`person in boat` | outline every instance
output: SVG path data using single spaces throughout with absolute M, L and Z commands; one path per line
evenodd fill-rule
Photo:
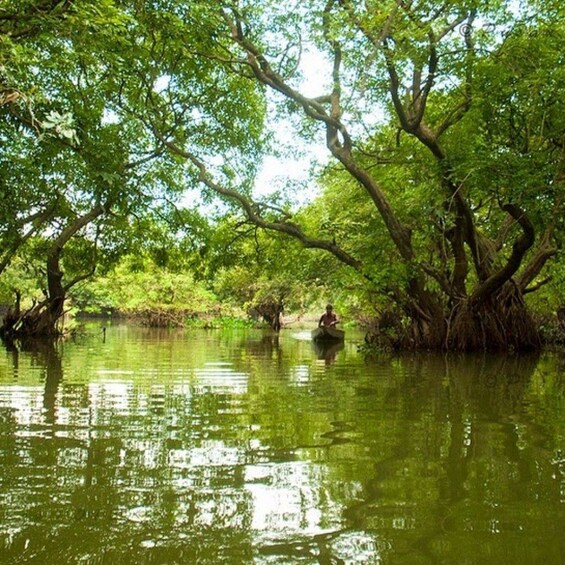
M 333 307 L 331 304 L 327 304 L 325 313 L 320 317 L 318 327 L 335 327 L 339 322 L 336 315 L 333 311 Z

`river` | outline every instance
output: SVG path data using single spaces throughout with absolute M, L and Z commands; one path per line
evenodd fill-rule
M 0 563 L 87 564 L 248 564 L 560 564 L 565 562 L 565 355 L 556 353 L 527 356 L 446 356 L 431 354 L 380 355 L 368 361 L 358 353 L 354 336 L 332 351 L 314 350 L 307 333 L 285 329 L 279 337 L 254 330 L 159 330 L 120 325 L 89 325 L 82 334 L 50 347 L 0 350 Z

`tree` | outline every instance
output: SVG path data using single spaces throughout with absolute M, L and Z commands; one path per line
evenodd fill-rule
M 376 213 L 389 243 L 389 260 L 402 266 L 398 275 L 381 286 L 410 323 L 401 343 L 406 346 L 459 349 L 538 347 L 539 339 L 523 297 L 544 282 L 538 278 L 548 260 L 557 250 L 555 237 L 563 214 L 563 111 L 560 95 L 564 83 L 560 60 L 564 29 L 549 5 L 532 16 L 533 3 L 521 14 L 514 14 L 502 3 L 482 4 L 466 0 L 445 2 L 368 2 L 361 5 L 347 0 L 332 0 L 298 7 L 269 3 L 225 3 L 215 15 L 208 11 L 211 40 L 202 56 L 269 92 L 288 114 L 303 116 L 307 123 L 304 132 L 324 131 L 326 147 L 342 172 L 343 187 L 360 186 Z M 155 133 L 171 152 L 185 159 L 204 188 L 237 205 L 250 223 L 297 238 L 305 247 L 323 249 L 370 281 L 374 281 L 375 260 L 354 251 L 348 237 L 339 242 L 298 224 L 283 208 L 279 213 L 250 197 L 247 177 L 240 167 L 229 170 L 225 163 L 220 170 L 209 157 L 188 142 L 182 115 L 160 121 Z M 314 43 L 330 66 L 328 90 L 316 97 L 301 94 L 298 74 L 300 51 L 308 42 Z M 367 233 L 364 240 L 370 249 L 373 234 Z M 155 115 L 164 116 L 164 106 L 157 107 Z M 551 80 L 544 79 L 548 69 L 552 69 Z M 421 209 L 432 213 L 423 219 Z M 376 118 L 385 109 L 385 119 Z
M 348 0 L 317 1 L 293 6 L 271 2 L 153 2 L 149 4 L 77 1 L 36 2 L 8 3 L 0 15 L 2 70 L 2 159 L 18 164 L 2 168 L 2 190 L 9 205 L 0 214 L 4 221 L 2 267 L 34 240 L 45 240 L 47 310 L 51 329 L 70 284 L 91 272 L 102 248 L 109 257 L 128 247 L 123 230 L 134 219 L 143 225 L 144 209 L 160 206 L 172 217 L 182 190 L 200 188 L 200 197 L 208 207 L 219 199 L 253 226 L 297 239 L 302 245 L 328 254 L 355 274 L 356 283 L 387 298 L 403 323 L 399 346 L 461 349 L 538 347 L 539 339 L 523 298 L 549 280 L 544 274 L 548 260 L 557 254 L 563 224 L 563 74 L 560 48 L 565 33 L 553 3 L 525 2 L 520 10 L 503 2 L 483 3 L 472 0 L 451 0 L 440 5 L 426 0 L 353 3 Z M 253 187 L 260 162 L 274 144 L 267 127 L 287 119 L 297 136 L 317 144 L 323 136 L 331 161 L 322 180 L 327 190 L 317 203 L 303 210 L 277 198 L 254 198 Z M 327 71 L 319 95 L 305 94 L 300 54 L 314 48 Z M 84 260 L 63 283 L 64 262 L 73 248 L 82 249 Z M 317 221 L 327 211 L 332 221 Z
M 206 268 L 202 275 L 222 302 L 235 304 L 253 318 L 264 321 L 277 332 L 287 320 L 287 314 L 300 317 L 308 308 L 324 283 L 322 270 L 318 270 L 315 256 L 306 252 L 299 244 L 281 235 L 260 230 L 234 214 L 226 214 L 214 223 L 214 232 L 208 240 L 205 254 L 201 257 Z
M 4 99 L 0 129 L 4 142 L 0 155 L 1 171 L 0 186 L 5 197 L 1 207 L 3 254 L 0 260 L 0 273 L 15 256 L 33 253 L 32 259 L 39 256 L 44 263 L 43 297 L 24 310 L 20 308 L 21 289 L 15 288 L 16 306 L 5 319 L 2 329 L 4 337 L 51 336 L 60 334 L 59 324 L 68 290 L 94 273 L 101 253 L 115 257 L 122 242 L 115 234 L 130 232 L 129 222 L 148 208 L 158 208 L 164 192 L 175 193 L 174 174 L 170 173 L 170 161 L 164 159 L 154 165 L 159 150 L 152 141 L 142 136 L 140 128 L 123 120 L 108 95 L 122 86 L 116 78 L 132 46 L 124 37 L 129 15 L 110 0 L 98 3 L 78 0 L 74 2 L 39 2 L 9 6 L 0 15 L 3 37 L 4 81 L 18 96 Z

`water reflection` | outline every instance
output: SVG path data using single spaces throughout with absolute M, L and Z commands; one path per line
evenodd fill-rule
M 104 343 L 94 330 L 91 338 L 38 349 L 6 351 L 0 362 L 0 561 L 16 562 L 297 563 L 483 563 L 560 562 L 565 494 L 563 447 L 563 379 L 556 366 L 563 360 L 554 356 L 495 357 L 387 356 L 366 364 L 351 344 L 321 356 L 326 370 L 319 371 L 319 352 L 288 335 L 160 331 L 110 326 Z
M 326 365 L 330 365 L 336 361 L 337 354 L 344 349 L 344 341 L 312 341 L 312 347 L 318 359 L 326 361 Z

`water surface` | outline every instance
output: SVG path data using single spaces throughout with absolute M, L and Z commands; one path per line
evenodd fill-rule
M 564 356 L 557 354 L 506 357 L 414 355 L 384 355 L 367 362 L 357 353 L 354 339 L 329 351 L 315 350 L 304 334 L 285 329 L 280 337 L 256 331 L 224 332 L 155 330 L 111 325 L 104 338 L 99 326 L 88 326 L 85 335 L 49 348 L 0 350 L 0 563 L 201 563 L 206 564 L 339 563 L 428 564 L 541 563 L 545 565 L 565 563 L 565 459 Z

